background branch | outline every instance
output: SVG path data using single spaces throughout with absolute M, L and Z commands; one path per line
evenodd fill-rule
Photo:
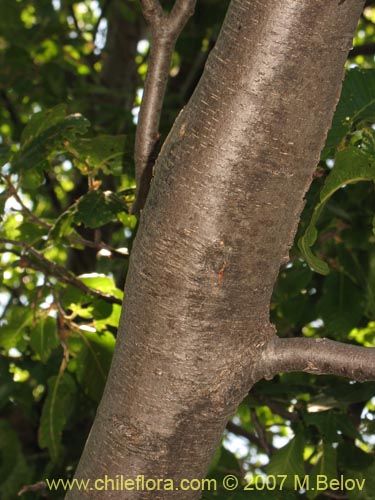
M 265 449 L 260 439 L 253 433 L 236 424 L 231 421 L 229 421 L 226 426 L 227 431 L 231 432 L 231 433 L 245 438 L 249 440 L 250 443 L 255 445 L 259 448 L 262 449 L 268 454 L 270 450 Z
M 358 45 L 352 48 L 348 55 L 349 58 L 353 58 L 359 55 L 374 55 L 375 53 L 375 43 L 367 43 L 369 44 Z
M 64 267 L 48 259 L 34 248 L 26 243 L 10 239 L 0 238 L 0 243 L 8 244 L 25 249 L 27 253 L 34 257 L 39 264 L 38 265 L 31 261 L 28 255 L 22 254 L 13 250 L 9 250 L 24 260 L 23 262 L 25 267 L 29 267 L 55 277 L 60 281 L 74 286 L 83 292 L 95 297 L 99 298 L 107 302 L 112 303 L 122 304 L 122 300 L 116 297 L 98 291 L 87 286 L 81 281 L 78 279 Z
M 143 14 L 151 29 L 152 41 L 146 78 L 136 134 L 135 149 L 135 166 L 137 190 L 136 195 L 136 200 L 133 207 L 133 213 L 137 215 L 143 207 L 147 196 L 152 176 L 152 170 L 156 156 L 156 149 L 158 140 L 160 119 L 169 73 L 170 64 L 176 42 L 179 35 L 194 11 L 196 0 L 177 0 L 169 15 L 164 15 L 160 3 L 156 0 L 141 0 Z
M 259 374 L 268 380 L 280 372 L 291 372 L 302 371 L 313 374 L 328 374 L 346 377 L 358 381 L 375 380 L 375 349 L 347 344 L 323 338 L 314 339 L 310 338 L 294 338 L 282 339 L 275 336 L 265 349 L 258 364 Z

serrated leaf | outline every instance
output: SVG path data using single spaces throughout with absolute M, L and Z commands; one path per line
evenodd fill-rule
M 18 170 L 43 169 L 49 167 L 48 158 L 49 153 L 65 149 L 64 145 L 64 141 L 71 141 L 78 135 L 86 132 L 89 125 L 89 121 L 79 113 L 65 116 L 65 106 L 60 105 L 55 108 L 36 114 L 25 129 L 22 139 L 21 147 L 20 151 L 16 154 L 12 163 L 12 169 L 18 171 Z
M 82 223 L 89 228 L 98 228 L 112 221 L 117 220 L 117 214 L 120 212 L 127 211 L 127 206 L 120 196 L 110 191 L 93 190 L 81 197 L 77 205 L 77 210 L 74 217 L 75 223 Z
M 266 468 L 267 475 L 287 475 L 284 485 L 287 488 L 294 489 L 294 477 L 297 476 L 301 477 L 305 475 L 303 456 L 305 440 L 302 432 L 298 432 L 292 440 L 286 445 L 278 450 L 273 454 L 267 467 Z
M 102 170 L 105 174 L 120 175 L 123 173 L 123 165 L 124 149 L 126 145 L 126 136 L 122 135 L 120 136 L 102 135 L 94 138 L 84 139 L 77 139 L 71 142 L 67 147 L 74 157 L 74 163 L 83 173 L 87 173 L 91 170 Z
M 51 317 L 47 317 L 38 322 L 36 326 L 32 330 L 30 337 L 30 344 L 32 348 L 39 356 L 42 362 L 45 363 L 47 362 L 53 349 L 59 345 L 59 341 L 57 333 L 57 328 L 56 319 Z
M 42 414 L 40 422 L 39 433 L 39 444 L 41 448 L 48 448 L 52 461 L 57 463 L 61 450 L 61 436 L 64 429 L 73 410 L 76 386 L 71 376 L 65 373 L 61 373 L 48 379 L 48 394 L 43 406 Z
M 45 130 L 54 125 L 55 125 L 64 119 L 67 113 L 66 108 L 66 104 L 62 103 L 52 108 L 44 110 L 34 114 L 24 129 L 21 135 L 21 143 L 25 146 L 31 142 Z
M 344 80 L 340 99 L 335 112 L 331 128 L 328 134 L 325 146 L 321 155 L 322 160 L 332 155 L 334 150 L 355 125 L 359 121 L 364 120 L 370 123 L 375 122 L 375 70 L 369 69 L 365 70 L 357 68 L 348 71 Z
M 320 215 L 330 197 L 339 189 L 347 184 L 354 183 L 361 181 L 375 181 L 375 160 L 364 152 L 355 147 L 350 147 L 338 153 L 333 169 L 327 178 L 320 194 L 320 202 L 315 206 L 311 220 L 304 234 L 300 239 L 298 244 L 303 257 L 311 268 L 322 275 L 328 274 L 329 270 L 328 265 L 314 254 L 312 252 L 311 248 L 317 240 L 318 233 L 316 226 Z
M 30 482 L 31 478 L 31 471 L 25 460 L 19 438 L 15 432 L 5 420 L 0 420 L 0 427 L 0 497 L 4 500 L 13 500 L 17 498 L 17 494 L 21 487 Z
M 99 334 L 82 330 L 80 337 L 82 345 L 76 359 L 77 363 L 77 379 L 84 388 L 86 393 L 93 399 L 98 402 L 100 401 L 104 388 L 111 362 L 115 344 L 115 339 L 111 333 L 107 332 Z

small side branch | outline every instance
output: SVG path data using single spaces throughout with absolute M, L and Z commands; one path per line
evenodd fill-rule
M 53 276 L 63 283 L 71 285 L 81 290 L 82 292 L 103 300 L 112 304 L 122 304 L 122 300 L 111 295 L 98 291 L 87 286 L 64 267 L 48 259 L 42 254 L 26 243 L 0 237 L 0 244 L 6 244 L 25 249 L 24 254 L 12 249 L 7 250 L 17 255 L 22 259 L 19 265 L 37 270 L 47 275 Z M 34 257 L 35 263 L 31 260 L 30 256 Z
M 132 210 L 134 214 L 138 215 L 146 200 L 152 176 L 152 169 L 155 161 L 159 130 L 160 119 L 169 73 L 169 69 L 176 41 L 181 32 L 194 11 L 196 0 L 177 0 L 169 15 L 164 14 L 161 6 L 158 0 L 140 0 L 144 17 L 151 28 L 152 42 L 148 65 L 148 69 L 139 116 L 135 144 L 135 168 L 137 189 L 135 202 Z
M 370 348 L 341 343 L 324 338 L 313 339 L 309 338 L 293 338 L 283 339 L 276 337 L 266 346 L 258 366 L 259 375 L 264 378 L 269 379 L 281 372 L 295 372 L 302 371 L 313 374 L 328 374 L 346 377 L 358 381 L 375 380 L 375 348 Z
M 367 43 L 369 44 L 358 45 L 352 48 L 348 54 L 348 58 L 353 58 L 359 55 L 369 55 L 373 56 L 375 53 L 375 43 Z

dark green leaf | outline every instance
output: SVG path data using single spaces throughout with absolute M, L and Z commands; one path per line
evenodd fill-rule
M 72 140 L 76 135 L 85 133 L 89 125 L 88 120 L 78 113 L 65 116 L 65 105 L 59 105 L 52 109 L 37 114 L 31 119 L 22 136 L 22 142 L 20 151 L 16 154 L 11 166 L 15 171 L 22 170 L 39 169 L 48 168 L 48 155 L 52 152 L 56 152 L 65 149 L 64 142 Z
M 310 223 L 304 234 L 299 241 L 299 248 L 304 258 L 311 268 L 322 275 L 328 274 L 329 270 L 328 265 L 323 261 L 312 253 L 311 248 L 314 244 L 317 238 L 318 234 L 316 227 L 319 217 L 327 201 L 337 190 L 350 183 L 355 183 L 361 181 L 375 181 L 375 160 L 357 148 L 352 147 L 344 150 L 338 153 L 334 167 L 325 182 L 320 194 L 320 201 L 315 207 Z
M 49 358 L 52 351 L 55 348 L 59 345 L 59 340 L 57 334 L 57 323 L 55 318 L 49 317 L 40 320 L 37 324 L 32 330 L 30 336 L 30 344 L 32 348 L 39 356 L 42 362 L 46 363 Z
M 19 307 L 15 307 L 10 310 L 10 314 L 7 318 L 7 323 L 0 326 L 0 346 L 7 350 L 17 347 L 19 343 L 23 338 L 26 333 L 27 329 L 31 324 L 33 320 L 33 316 L 32 312 L 26 308 Z
M 123 167 L 124 147 L 130 148 L 126 144 L 126 136 L 120 136 L 100 135 L 94 138 L 86 139 L 77 139 L 69 144 L 68 149 L 73 155 L 75 159 L 74 161 L 76 165 L 83 173 L 87 173 L 91 170 L 102 170 L 104 173 L 112 175 L 121 175 L 123 172 Z
M 331 128 L 328 134 L 325 147 L 322 153 L 322 158 L 327 158 L 334 150 L 355 125 L 359 121 L 364 120 L 371 123 L 375 122 L 375 70 L 366 70 L 355 68 L 347 72 L 343 85 L 340 100 L 336 109 Z
M 76 359 L 77 367 L 77 376 L 78 380 L 82 385 L 89 396 L 96 401 L 99 402 L 103 392 L 115 345 L 115 340 L 112 334 L 108 332 L 100 334 L 83 330 L 80 337 L 82 345 Z
M 77 210 L 74 217 L 75 223 L 83 223 L 86 227 L 93 228 L 97 228 L 117 219 L 117 214 L 120 212 L 127 211 L 127 207 L 124 201 L 116 194 L 110 191 L 91 190 L 88 194 L 84 195 L 79 201 L 77 205 Z
M 305 473 L 304 468 L 303 454 L 305 441 L 302 432 L 298 432 L 294 438 L 286 445 L 278 450 L 273 454 L 269 463 L 266 469 L 267 475 L 287 475 L 284 485 L 287 488 L 294 489 L 294 477 L 297 476 L 303 477 Z
M 71 376 L 65 373 L 61 373 L 57 376 L 51 377 L 48 381 L 48 394 L 43 407 L 39 430 L 39 444 L 41 448 L 48 448 L 52 461 L 56 462 L 60 456 L 61 450 L 61 436 L 63 431 L 74 408 L 74 402 L 76 386 Z
M 2 500 L 14 500 L 18 492 L 23 486 L 31 481 L 31 471 L 22 452 L 21 444 L 16 433 L 6 421 L 0 419 L 0 496 Z

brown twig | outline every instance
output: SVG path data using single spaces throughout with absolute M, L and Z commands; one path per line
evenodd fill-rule
M 42 254 L 26 243 L 4 238 L 0 238 L 0 243 L 7 244 L 22 248 L 29 254 L 33 256 L 39 263 L 37 266 L 27 255 L 11 250 L 14 254 L 19 255 L 24 261 L 25 267 L 29 267 L 55 277 L 61 282 L 72 285 L 84 292 L 90 295 L 101 299 L 110 303 L 122 304 L 122 300 L 114 296 L 102 293 L 87 286 L 73 275 L 66 269 L 62 266 L 48 259 Z
M 359 55 L 369 55 L 373 56 L 375 53 L 375 43 L 369 43 L 367 44 L 357 45 L 351 49 L 348 55 L 348 58 L 353 58 Z
M 92 33 L 93 40 L 94 42 L 98 31 L 99 26 L 102 19 L 106 17 L 107 11 L 109 6 L 111 2 L 111 0 L 106 0 L 103 2 L 103 6 L 101 8 L 101 12 L 94 26 Z
M 138 215 L 146 200 L 151 180 L 156 148 L 158 140 L 160 119 L 169 73 L 169 68 L 174 48 L 178 37 L 195 9 L 196 0 L 177 0 L 169 14 L 164 14 L 159 0 L 140 0 L 144 17 L 151 28 L 152 41 L 147 74 L 137 128 L 135 146 L 135 165 L 137 189 L 135 202 L 131 212 Z
M 278 415 L 287 420 L 294 422 L 298 421 L 299 417 L 296 413 L 290 412 L 287 410 L 280 404 L 265 397 L 260 395 L 257 399 L 260 403 L 265 405 L 269 407 L 269 408 L 273 413 Z
M 37 492 L 39 496 L 40 495 L 44 497 L 47 497 L 47 485 L 45 481 L 41 481 L 36 483 L 28 485 L 23 486 L 19 492 L 18 491 L 18 496 L 22 496 L 24 493 L 33 492 Z
M 0 174 L 0 177 L 3 178 L 7 185 L 10 195 L 14 197 L 21 207 L 22 208 L 21 212 L 28 216 L 34 223 L 44 228 L 49 231 L 53 230 L 53 226 L 37 216 L 26 206 L 22 199 L 18 194 L 17 189 L 11 181 L 9 177 L 4 175 Z M 81 237 L 73 235 L 65 235 L 64 237 L 69 241 L 74 244 L 81 245 L 85 247 L 93 248 L 99 250 L 107 250 L 110 252 L 122 257 L 128 257 L 128 253 L 123 252 L 118 250 L 107 244 L 99 240 L 97 241 L 91 241 Z
M 269 457 L 272 454 L 272 450 L 270 444 L 267 439 L 264 428 L 262 426 L 259 421 L 258 417 L 254 408 L 250 408 L 251 419 L 263 449 L 264 449 Z
M 258 448 L 263 449 L 268 455 L 268 451 L 264 448 L 263 444 L 259 438 L 253 433 L 230 421 L 230 422 L 227 423 L 226 427 L 227 431 L 228 431 L 238 436 L 244 437 L 244 438 L 248 439 L 250 443 L 256 445 Z

